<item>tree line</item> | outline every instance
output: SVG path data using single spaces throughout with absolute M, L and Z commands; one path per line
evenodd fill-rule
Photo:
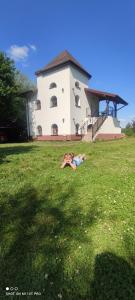
M 128 122 L 126 126 L 123 130 L 124 133 L 128 136 L 135 136 L 135 120 L 130 121 L 132 122 Z

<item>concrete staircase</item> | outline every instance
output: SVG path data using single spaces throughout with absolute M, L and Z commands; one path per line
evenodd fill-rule
M 89 127 L 87 133 L 83 135 L 82 140 L 88 142 L 93 141 L 97 132 L 100 128 L 104 122 L 106 120 L 107 116 L 98 116 L 100 117 L 95 117 L 90 119 L 90 122 L 89 120 L 85 121 L 84 125 L 83 123 L 83 129 L 86 124 Z
M 92 140 L 93 140 L 97 132 L 100 128 L 104 122 L 106 120 L 107 116 L 99 116 L 96 121 L 92 126 Z
M 92 124 L 91 127 L 87 133 L 88 134 L 83 135 L 82 140 L 87 142 L 92 141 Z

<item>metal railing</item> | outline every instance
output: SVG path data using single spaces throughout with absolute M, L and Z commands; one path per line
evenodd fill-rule
M 89 118 L 82 124 L 84 125 L 81 125 L 79 129 L 80 129 L 81 132 L 87 124 L 88 127 L 88 125 L 91 124 L 93 125 L 95 122 L 94 118 L 95 119 L 99 118 L 95 115 L 98 113 L 97 109 L 91 114 L 93 115 L 90 115 L 86 118 Z
M 97 109 L 93 114 L 89 116 L 89 117 L 83 124 L 79 129 L 82 135 L 82 131 L 85 127 L 86 126 L 90 125 L 91 123 L 92 127 L 92 137 L 93 139 L 96 133 L 102 125 L 106 119 L 107 117 L 107 115 L 94 116 L 97 114 Z

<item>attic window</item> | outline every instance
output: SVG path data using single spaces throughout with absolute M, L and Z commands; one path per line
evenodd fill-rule
M 49 89 L 56 88 L 57 86 L 55 82 L 52 82 L 50 85 Z
M 80 86 L 78 81 L 75 82 L 75 87 L 79 89 L 80 89 Z

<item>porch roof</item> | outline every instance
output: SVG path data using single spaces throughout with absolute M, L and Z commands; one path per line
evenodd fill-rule
M 128 105 L 128 103 L 118 95 L 103 91 L 96 90 L 87 88 L 85 88 L 85 90 L 86 94 L 90 95 L 90 94 L 94 95 L 98 97 L 99 101 L 107 100 L 115 102 L 117 104 Z

